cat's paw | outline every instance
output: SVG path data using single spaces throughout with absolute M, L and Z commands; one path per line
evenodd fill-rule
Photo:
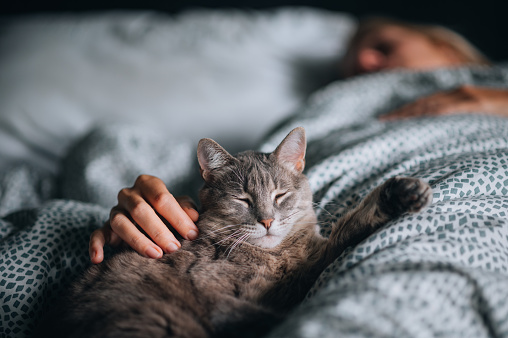
M 381 193 L 381 206 L 383 211 L 388 214 L 393 216 L 397 216 L 406 212 L 415 213 L 420 211 L 432 202 L 432 191 L 428 183 L 416 178 L 406 177 L 394 177 L 385 182 L 385 188 Z

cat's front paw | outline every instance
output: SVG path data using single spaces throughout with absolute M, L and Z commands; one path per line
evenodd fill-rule
M 432 202 L 432 191 L 428 183 L 416 178 L 406 177 L 393 177 L 386 182 L 380 196 L 381 200 L 380 206 L 381 206 L 383 212 L 392 216 L 397 216 L 407 212 L 414 213 L 418 212 L 427 206 Z

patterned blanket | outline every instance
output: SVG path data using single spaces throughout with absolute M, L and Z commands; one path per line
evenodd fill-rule
M 314 194 L 317 214 L 324 234 L 328 234 L 330 224 L 353 206 L 373 188 L 391 176 L 400 175 L 419 177 L 429 182 L 434 190 L 434 202 L 420 214 L 403 216 L 391 222 L 354 248 L 348 250 L 322 274 L 304 302 L 269 337 L 327 337 L 344 336 L 367 337 L 377 336 L 418 337 L 441 336 L 461 337 L 508 336 L 508 147 L 508 119 L 477 115 L 460 115 L 382 123 L 374 118 L 420 96 L 466 84 L 508 88 L 508 66 L 500 65 L 492 68 L 464 68 L 420 73 L 406 72 L 380 73 L 334 83 L 317 93 L 288 120 L 271 133 L 260 149 L 270 152 L 293 126 L 305 126 L 308 138 L 307 172 Z M 53 177 L 23 164 L 1 173 L 0 178 L 0 337 L 27 337 L 40 317 L 67 283 L 79 274 L 88 264 L 87 241 L 92 230 L 102 225 L 119 189 L 132 184 L 138 173 L 149 173 L 160 176 L 175 193 L 195 191 L 195 164 L 193 147 L 131 126 L 111 126 L 97 129 L 72 148 L 62 165 L 60 177 Z

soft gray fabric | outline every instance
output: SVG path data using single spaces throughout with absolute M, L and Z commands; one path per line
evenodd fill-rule
M 480 68 L 438 71 L 430 73 L 406 73 L 376 74 L 334 84 L 320 92 L 262 147 L 266 150 L 271 149 L 282 135 L 295 126 L 305 126 L 309 139 L 308 157 L 310 167 L 307 173 L 318 204 L 317 212 L 326 234 L 329 224 L 346 212 L 378 184 L 395 175 L 418 177 L 430 183 L 434 192 L 433 204 L 420 214 L 403 216 L 384 227 L 355 248 L 349 250 L 324 272 L 303 305 L 282 325 L 273 332 L 270 337 L 463 337 L 508 337 L 508 331 L 508 209 L 508 119 L 476 115 L 462 115 L 381 123 L 373 118 L 421 95 L 453 88 L 465 83 L 508 88 L 508 68 L 504 66 L 495 69 Z
M 153 174 L 163 179 L 173 192 L 184 191 L 182 185 L 193 192 L 197 189 L 193 179 L 198 170 L 193 164 L 195 157 L 194 145 L 177 141 L 164 134 L 145 129 L 137 125 L 112 125 L 102 127 L 93 131 L 72 147 L 61 165 L 61 174 L 58 178 L 25 164 L 13 167 L 0 174 L 0 217 L 0 273 L 0 302 L 2 306 L 0 313 L 0 337 L 28 337 L 34 325 L 72 279 L 85 269 L 89 263 L 88 252 L 88 242 L 91 232 L 102 225 L 108 218 L 110 209 L 116 202 L 117 193 L 121 188 L 132 185 L 139 174 Z
M 307 7 L 284 7 L 262 10 L 218 9 L 190 9 L 174 15 L 150 11 L 101 11 L 93 13 L 66 13 L 17 16 L 1 16 L 0 24 L 0 168 L 15 161 L 23 160 L 56 173 L 60 169 L 58 165 L 70 145 L 88 133 L 94 125 L 122 121 L 159 128 L 179 139 L 197 143 L 201 137 L 211 137 L 232 149 L 243 150 L 257 144 L 268 127 L 290 113 L 312 92 L 336 78 L 338 60 L 345 51 L 348 38 L 355 28 L 357 20 L 348 14 Z
M 139 125 L 118 124 L 105 126 L 94 130 L 72 147 L 63 162 L 60 185 L 62 196 L 67 199 L 71 199 L 94 203 L 107 207 L 113 206 L 116 202 L 118 191 L 122 188 L 133 184 L 138 175 L 147 174 L 156 176 L 163 180 L 175 195 L 180 195 L 191 189 L 189 185 L 191 179 L 195 182 L 199 175 L 196 157 L 196 145 L 189 142 L 178 141 L 168 135 Z
M 420 214 L 403 216 L 384 227 L 355 248 L 351 248 L 324 272 L 304 303 L 279 327 L 272 333 L 270 337 L 401 336 L 427 337 L 432 336 L 472 337 L 508 336 L 508 303 L 508 135 L 508 119 L 476 115 L 462 115 L 384 123 L 378 122 L 374 117 L 416 97 L 465 83 L 508 88 L 508 67 L 500 66 L 493 68 L 468 68 L 421 73 L 399 72 L 370 75 L 335 83 L 317 93 L 284 125 L 268 138 L 262 149 L 270 152 L 293 126 L 301 125 L 306 128 L 309 140 L 307 173 L 314 193 L 317 212 L 325 234 L 333 220 L 343 214 L 383 180 L 395 175 L 419 177 L 429 182 L 434 190 L 434 203 Z M 186 184 L 185 171 L 195 172 L 193 146 L 164 147 L 159 143 L 176 144 L 165 136 L 142 132 L 128 126 L 112 126 L 98 129 L 74 147 L 62 167 L 62 175 L 55 187 L 66 193 L 57 195 L 46 188 L 0 190 L 2 200 L 15 199 L 5 211 L 19 210 L 3 217 L 0 224 L 0 300 L 2 304 L 0 336 L 27 336 L 44 310 L 68 282 L 88 264 L 87 245 L 89 233 L 108 217 L 109 204 L 120 186 L 130 185 L 138 172 L 154 166 L 152 173 L 164 176 L 169 187 Z M 11 186 L 26 187 L 52 181 L 43 175 L 11 175 Z M 41 202 L 49 196 L 60 196 L 66 199 Z M 23 210 L 23 203 L 28 203 L 29 209 Z

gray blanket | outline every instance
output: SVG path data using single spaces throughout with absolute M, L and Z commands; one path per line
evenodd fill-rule
M 467 84 L 508 88 L 508 66 L 502 65 L 492 68 L 464 68 L 423 73 L 399 72 L 373 74 L 335 83 L 317 93 L 289 120 L 268 136 L 261 149 L 269 152 L 293 126 L 305 126 L 308 136 L 307 173 L 314 193 L 317 214 L 324 234 L 328 233 L 330 225 L 382 181 L 395 175 L 420 177 L 430 183 L 434 191 L 434 203 L 420 214 L 403 216 L 387 225 L 356 247 L 348 250 L 322 274 L 304 303 L 281 325 L 271 333 L 271 337 L 383 336 L 414 337 L 444 336 L 459 337 L 508 336 L 508 136 L 508 119 L 477 115 L 461 115 L 383 123 L 377 121 L 375 117 L 417 97 Z M 182 144 L 129 125 L 98 128 L 73 148 L 62 165 L 60 178 L 51 177 L 25 165 L 2 173 L 0 191 L 0 264 L 1 336 L 28 336 L 44 311 L 67 283 L 88 265 L 87 245 L 89 234 L 105 220 L 120 187 L 131 185 L 140 172 L 161 176 L 175 193 L 195 191 L 195 167 L 193 145 Z

